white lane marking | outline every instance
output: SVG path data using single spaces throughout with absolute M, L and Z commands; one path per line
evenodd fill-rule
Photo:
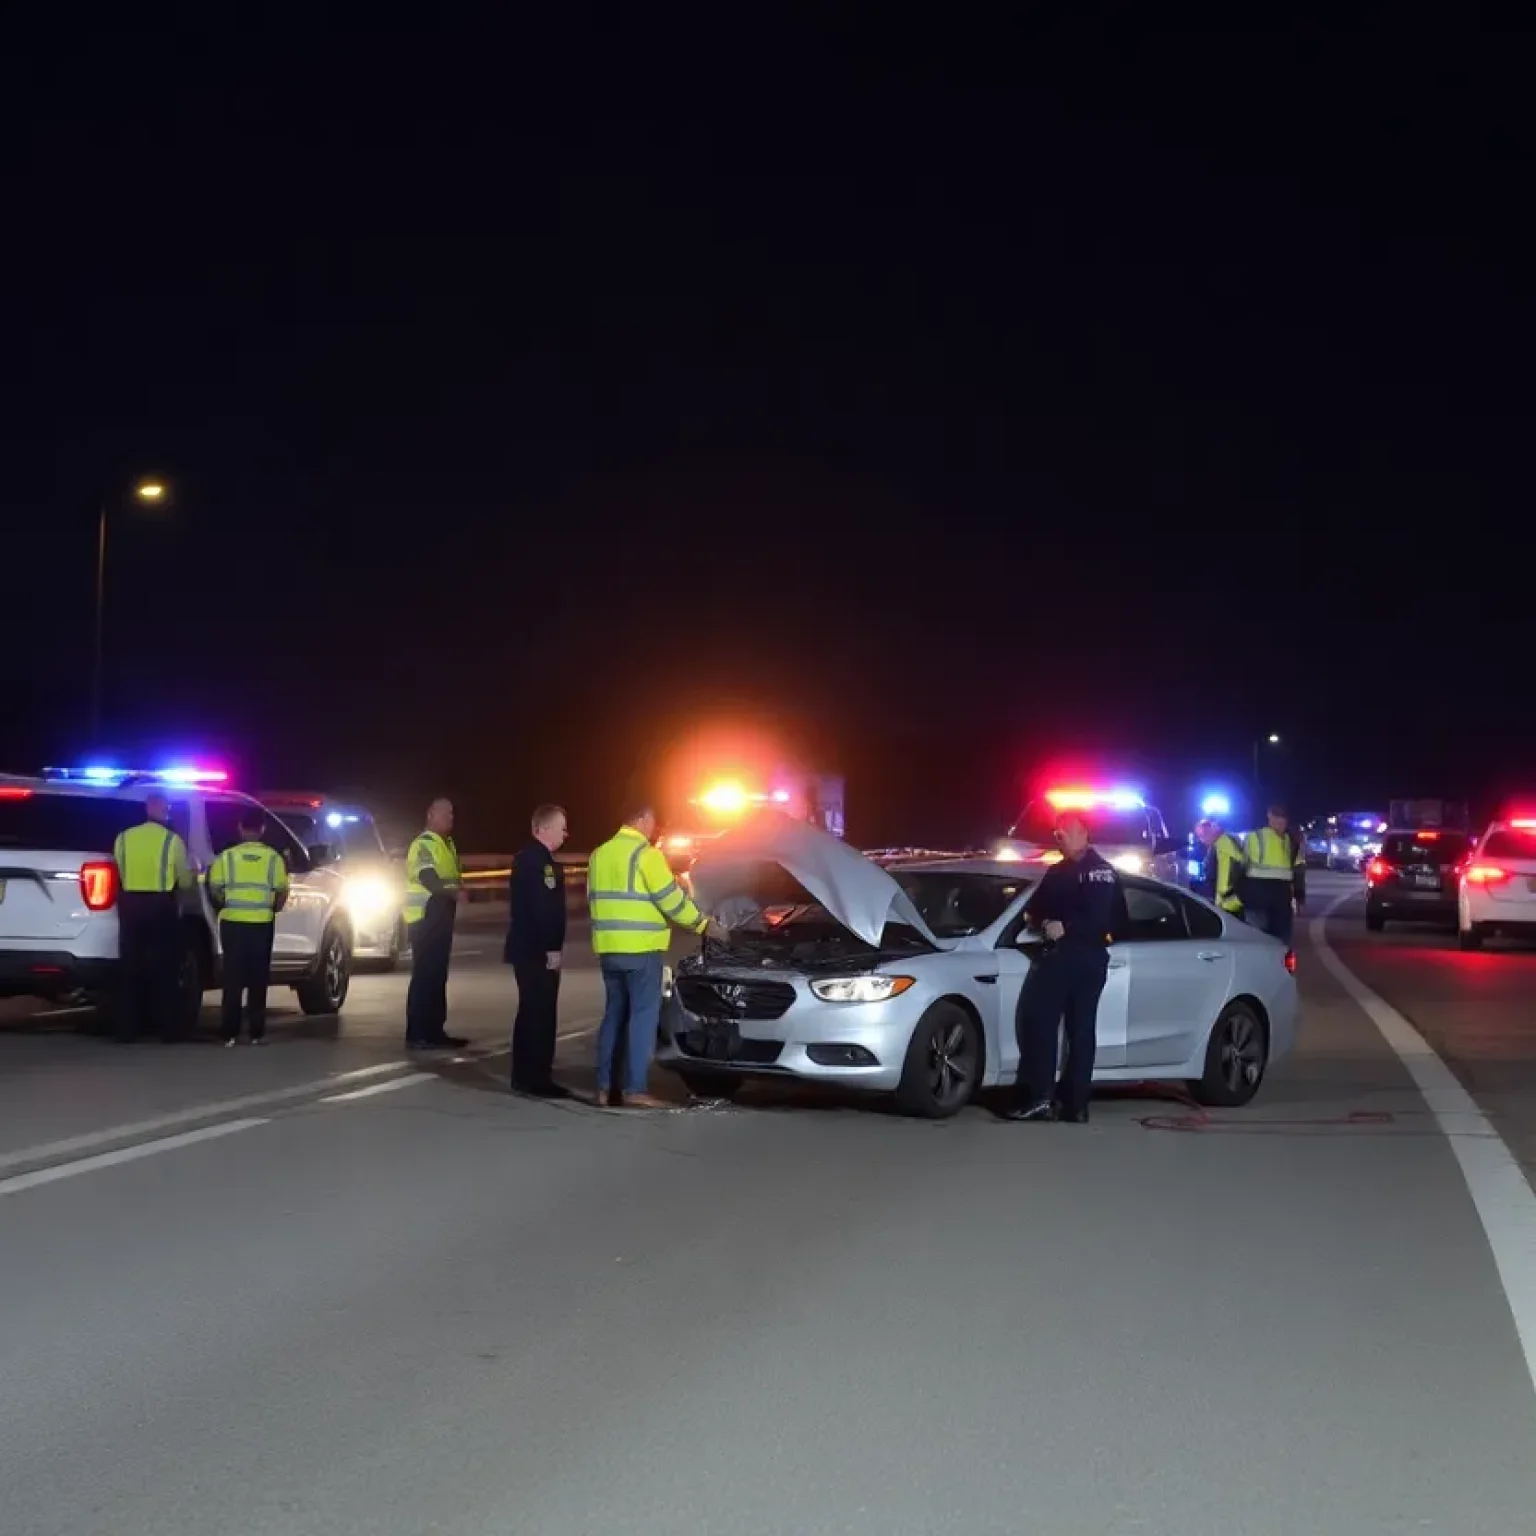
M 291 1086 L 199 1105 L 151 1119 L 108 1127 L 102 1130 L 0 1154 L 0 1170 L 32 1162 L 45 1161 L 119 1141 L 125 1141 L 203 1119 L 212 1119 L 224 1114 L 309 1096 L 341 1083 L 405 1071 L 407 1063 L 389 1062 L 353 1070 Z
M 1452 1149 L 1485 1232 L 1517 1332 L 1528 1376 L 1536 1390 L 1536 1197 L 1520 1165 L 1488 1117 L 1433 1048 L 1403 1015 L 1356 977 L 1327 941 L 1326 920 L 1359 892 L 1341 895 L 1310 923 L 1310 937 L 1325 965 L 1371 1020 L 1406 1068 Z
M 216 1125 L 61 1164 L 0 1180 L 0 1197 L 16 1194 L 32 1188 L 170 1151 L 270 1123 L 264 1118 L 245 1118 Z
M 325 1096 L 319 1101 L 323 1103 L 334 1103 L 351 1101 L 405 1088 L 417 1083 L 438 1080 L 434 1074 L 426 1073 L 417 1073 L 409 1076 L 367 1086 L 344 1093 Z

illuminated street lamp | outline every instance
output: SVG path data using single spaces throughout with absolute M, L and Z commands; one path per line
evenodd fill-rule
M 1261 789 L 1262 785 L 1260 768 L 1261 760 L 1261 749 L 1263 745 L 1278 746 L 1282 740 L 1278 734 L 1271 732 L 1261 740 L 1255 740 L 1253 747 L 1253 778 L 1255 787 Z
M 99 738 L 101 724 L 104 644 L 105 588 L 109 513 L 113 499 L 103 499 L 99 509 L 96 581 L 95 634 L 92 697 L 92 742 Z M 135 484 L 130 492 L 132 500 L 143 506 L 163 506 L 169 499 L 169 489 L 163 481 L 147 479 Z

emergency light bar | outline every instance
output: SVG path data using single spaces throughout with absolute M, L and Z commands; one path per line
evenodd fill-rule
M 1146 803 L 1138 792 L 1127 790 L 1097 791 L 1082 789 L 1056 789 L 1047 792 L 1044 798 L 1056 810 L 1084 810 L 1105 806 L 1118 810 L 1143 809 Z
M 130 782 L 149 782 L 184 787 L 227 783 L 229 776 L 225 771 L 178 766 L 155 770 L 131 769 L 92 765 L 78 768 L 44 767 L 42 777 L 49 780 L 92 784 L 107 787 L 120 787 Z

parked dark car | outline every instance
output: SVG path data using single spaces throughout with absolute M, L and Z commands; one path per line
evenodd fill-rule
M 1388 920 L 1438 924 L 1454 931 L 1457 927 L 1458 871 L 1471 849 L 1471 840 L 1465 832 L 1425 829 L 1392 831 L 1385 835 L 1380 852 L 1367 864 L 1366 927 L 1372 931 L 1381 931 Z

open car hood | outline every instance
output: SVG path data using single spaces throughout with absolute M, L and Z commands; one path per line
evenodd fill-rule
M 878 949 L 886 923 L 894 921 L 910 927 L 937 950 L 954 947 L 934 936 L 906 893 L 888 872 L 828 832 L 777 811 L 764 810 L 742 825 L 723 834 L 701 853 L 690 875 L 696 903 L 707 913 L 714 913 L 729 899 L 755 896 L 762 865 L 775 864 L 802 886 L 834 919 L 863 941 Z

